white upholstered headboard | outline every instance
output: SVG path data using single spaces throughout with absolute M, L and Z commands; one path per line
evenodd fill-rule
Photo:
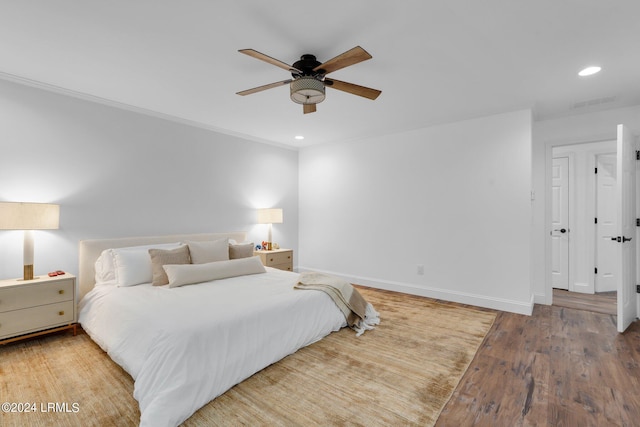
M 95 286 L 95 262 L 105 249 L 155 244 L 180 242 L 188 240 L 199 241 L 214 240 L 224 238 L 234 239 L 238 242 L 244 242 L 246 239 L 246 232 L 229 232 L 225 233 L 185 234 L 158 236 L 134 237 L 87 240 L 79 241 L 79 300 Z

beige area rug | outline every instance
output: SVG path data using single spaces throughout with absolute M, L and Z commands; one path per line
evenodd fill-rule
M 184 425 L 189 427 L 250 425 L 289 426 L 339 425 L 344 426 L 433 425 L 473 358 L 495 318 L 494 312 L 402 294 L 359 287 L 362 294 L 381 313 L 382 325 L 358 338 L 351 329 L 343 329 L 259 372 L 200 409 Z M 0 402 L 14 402 L 13 409 L 24 413 L 0 412 L 0 426 L 136 426 L 139 419 L 138 403 L 133 398 L 133 380 L 83 333 L 75 337 L 66 333 L 0 346 Z

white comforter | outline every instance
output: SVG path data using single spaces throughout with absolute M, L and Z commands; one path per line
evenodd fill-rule
M 294 290 L 299 274 L 267 268 L 267 273 L 244 276 L 176 288 L 156 287 L 147 284 L 130 287 L 97 286 L 82 299 L 79 322 L 95 342 L 135 379 L 134 396 L 139 402 L 141 413 L 140 425 L 157 427 L 178 425 L 207 403 L 247 377 L 301 348 L 314 342 L 346 325 L 343 314 L 326 293 Z

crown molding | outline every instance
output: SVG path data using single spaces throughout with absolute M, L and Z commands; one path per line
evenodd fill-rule
M 294 151 L 299 151 L 298 147 L 272 141 L 250 135 L 221 128 L 205 123 L 161 112 L 140 107 L 125 103 L 70 89 L 44 82 L 23 77 L 0 71 L 0 79 L 14 83 L 39 89 L 49 92 L 107 106 L 126 111 L 156 118 L 192 127 L 206 130 L 242 139 L 278 147 Z

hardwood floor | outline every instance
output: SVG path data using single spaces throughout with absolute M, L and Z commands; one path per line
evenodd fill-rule
M 593 294 L 584 294 L 557 289 L 553 289 L 553 305 L 558 306 L 608 314 L 617 315 L 617 292 L 608 292 Z
M 624 334 L 616 333 L 616 319 L 614 315 L 557 306 L 536 305 L 532 317 L 500 312 L 492 328 L 437 422 L 436 426 L 635 426 L 640 425 L 640 321 L 636 320 Z

